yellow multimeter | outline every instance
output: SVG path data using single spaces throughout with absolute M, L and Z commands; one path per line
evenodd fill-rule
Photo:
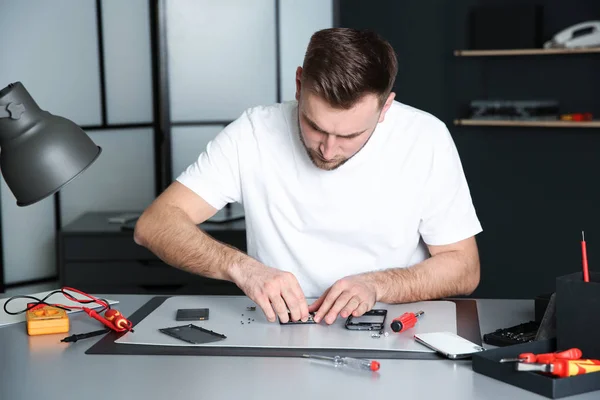
M 26 312 L 27 331 L 30 336 L 59 333 L 65 333 L 69 332 L 69 319 L 65 310 L 52 306 L 45 305 L 34 307 Z

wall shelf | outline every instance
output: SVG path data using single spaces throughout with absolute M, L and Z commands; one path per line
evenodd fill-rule
M 506 120 L 484 120 L 458 119 L 454 121 L 454 125 L 473 126 L 497 126 L 520 127 L 534 127 L 581 128 L 600 128 L 600 121 L 583 121 L 579 122 L 571 121 L 562 121 L 558 120 L 554 121 L 528 121 Z
M 542 49 L 535 48 L 529 49 L 517 49 L 495 50 L 455 50 L 454 55 L 459 57 L 478 56 L 509 56 L 532 55 L 565 55 L 572 54 L 595 53 L 600 53 L 600 47 L 595 47 L 591 48 L 564 49 L 560 48 Z

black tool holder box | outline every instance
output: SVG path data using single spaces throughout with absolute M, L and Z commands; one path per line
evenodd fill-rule
M 556 340 L 548 340 L 544 341 L 535 341 L 528 343 L 504 347 L 477 353 L 472 356 L 472 368 L 476 372 L 549 398 L 560 398 L 593 391 L 600 390 L 600 371 L 566 378 L 562 378 L 545 375 L 535 372 L 517 371 L 514 362 L 504 363 L 498 362 L 503 358 L 514 358 L 523 353 L 532 353 L 536 354 L 553 352 L 557 351 Z
M 536 372 L 517 371 L 514 362 L 504 363 L 498 362 L 503 358 L 516 358 L 522 353 L 540 354 L 567 350 L 574 347 L 581 349 L 584 359 L 600 359 L 600 273 L 590 272 L 590 282 L 584 282 L 582 272 L 556 278 L 556 339 L 534 341 L 527 343 L 488 350 L 472 355 L 472 367 L 474 371 L 535 393 L 551 398 L 560 398 L 600 390 L 600 371 L 569 377 L 562 378 Z

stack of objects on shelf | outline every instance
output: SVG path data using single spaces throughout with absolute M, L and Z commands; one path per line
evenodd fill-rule
M 476 119 L 505 120 L 556 120 L 560 118 L 559 106 L 559 102 L 555 100 L 474 100 L 470 102 L 469 111 L 469 118 Z

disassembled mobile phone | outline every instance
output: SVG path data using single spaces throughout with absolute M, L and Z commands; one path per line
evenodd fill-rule
M 160 332 L 183 341 L 194 344 L 200 344 L 218 341 L 226 339 L 226 336 L 191 324 L 172 327 L 159 329 Z
M 383 309 L 374 309 L 365 313 L 361 316 L 357 317 L 350 315 L 347 319 L 345 323 L 346 329 L 353 330 L 359 330 L 374 331 L 372 330 L 382 331 L 384 328 L 385 321 L 387 314 L 387 310 Z
M 415 334 L 414 337 L 416 341 L 437 352 L 451 359 L 469 358 L 474 353 L 480 352 L 485 350 L 484 348 L 451 332 L 433 332 L 431 333 L 425 333 Z
M 309 312 L 309 314 L 308 318 L 306 322 L 301 321 L 303 320 L 293 321 L 291 315 L 292 314 L 288 314 L 288 323 L 283 323 L 280 318 L 278 322 L 282 325 L 292 325 L 313 324 L 317 324 L 314 320 L 315 313 L 313 312 Z
M 178 309 L 176 315 L 176 321 L 199 321 L 208 320 L 209 316 L 209 308 L 198 308 L 196 309 Z

